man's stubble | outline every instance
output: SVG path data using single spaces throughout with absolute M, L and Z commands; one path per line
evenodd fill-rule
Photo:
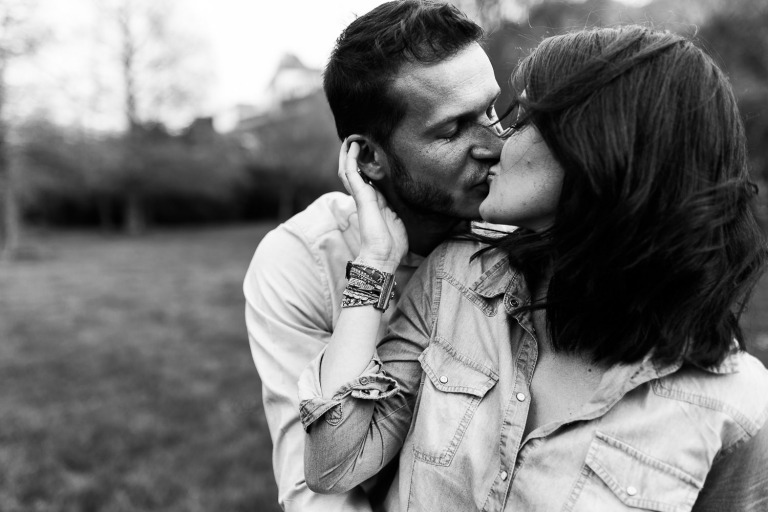
M 413 212 L 426 217 L 460 218 L 454 211 L 454 202 L 450 194 L 431 184 L 416 181 L 395 152 L 390 150 L 388 154 L 393 188 L 400 201 Z

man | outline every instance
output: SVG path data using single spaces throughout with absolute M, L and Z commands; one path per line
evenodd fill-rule
M 355 20 L 340 36 L 324 73 L 324 89 L 335 118 L 338 134 L 342 139 L 355 135 L 361 146 L 359 168 L 382 193 L 406 226 L 410 251 L 395 273 L 401 290 L 423 258 L 455 229 L 478 216 L 478 206 L 488 193 L 487 170 L 498 160 L 502 143 L 498 136 L 494 106 L 499 91 L 489 59 L 478 43 L 483 30 L 449 4 L 404 0 L 386 3 Z M 279 502 L 286 511 L 366 511 L 382 508 L 383 482 L 335 496 L 313 494 L 305 485 L 303 467 L 304 433 L 299 420 L 297 389 L 298 376 L 329 340 L 341 307 L 346 263 L 358 256 L 360 237 L 353 198 L 340 193 L 325 194 L 306 209 L 267 235 L 259 245 L 245 279 L 246 318 L 253 357 L 263 384 L 264 407 L 274 445 L 273 464 L 279 490 Z

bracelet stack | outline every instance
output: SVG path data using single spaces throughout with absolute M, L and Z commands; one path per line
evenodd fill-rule
M 347 265 L 346 274 L 348 282 L 343 294 L 342 308 L 372 305 L 377 309 L 385 311 L 394 295 L 394 289 L 396 285 L 394 274 L 383 272 L 371 267 L 349 261 Z

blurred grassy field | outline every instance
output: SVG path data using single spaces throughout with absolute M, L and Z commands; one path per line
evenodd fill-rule
M 2 512 L 60 511 L 279 511 L 271 465 L 271 445 L 261 404 L 260 385 L 250 354 L 243 318 L 242 280 L 254 249 L 271 225 L 164 232 L 135 239 L 104 237 L 94 234 L 54 234 L 32 238 L 42 255 L 40 260 L 0 264 L 0 508 Z
M 39 260 L 0 264 L 0 512 L 60 511 L 236 511 L 265 512 L 278 510 L 270 457 L 271 446 L 261 404 L 260 385 L 250 356 L 243 318 L 242 279 L 255 246 L 272 225 L 160 232 L 134 239 L 78 233 L 38 235 L 32 239 L 40 254 Z M 744 324 L 754 353 L 768 362 L 768 279 L 762 281 Z

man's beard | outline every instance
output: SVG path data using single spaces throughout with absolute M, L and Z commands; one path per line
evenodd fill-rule
M 449 217 L 456 218 L 457 216 L 454 210 L 453 200 L 449 193 L 431 184 L 415 181 L 394 151 L 388 151 L 389 162 L 392 173 L 393 187 L 400 201 L 406 206 L 416 213 L 427 216 Z

